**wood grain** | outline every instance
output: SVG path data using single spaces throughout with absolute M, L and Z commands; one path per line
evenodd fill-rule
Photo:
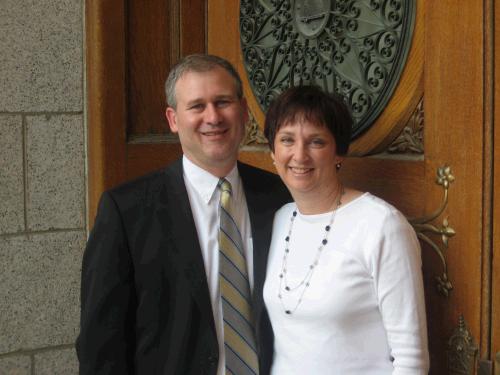
M 165 97 L 163 85 L 169 69 L 171 65 L 179 56 L 178 44 L 179 46 L 178 36 L 172 38 L 172 35 L 179 35 L 178 10 L 177 1 L 151 0 L 147 1 L 131 0 L 127 2 L 127 77 L 128 121 L 127 133 L 135 135 L 168 133 L 168 129 L 165 125 L 164 113 L 165 105 Z
M 459 316 L 463 314 L 477 345 L 481 342 L 481 324 L 489 324 L 481 321 L 481 270 L 483 194 L 483 129 L 484 119 L 483 106 L 484 72 L 483 55 L 484 51 L 483 36 L 483 2 L 462 2 L 459 7 L 452 0 L 426 1 L 425 66 L 424 98 L 425 118 L 425 156 L 427 165 L 426 178 L 426 205 L 429 212 L 438 200 L 432 181 L 436 168 L 445 164 L 450 166 L 456 179 L 450 188 L 449 203 L 444 215 L 458 234 L 450 240 L 446 253 L 450 277 L 455 287 L 449 299 L 445 300 L 433 293 L 427 293 L 427 302 L 430 337 L 430 347 L 433 358 L 432 374 L 447 374 L 445 351 L 448 339 L 457 325 Z M 424 269 L 429 269 L 433 265 L 424 258 Z
M 86 0 L 86 46 L 87 112 L 88 144 L 88 215 L 87 226 L 91 228 L 95 217 L 98 201 L 102 191 L 124 180 L 126 175 L 125 168 L 126 124 L 125 47 L 125 12 L 123 1 L 113 0 L 103 2 L 98 0 Z
M 143 136 L 147 139 L 166 132 L 168 128 L 164 117 L 165 105 L 163 85 L 170 68 L 182 55 L 206 51 L 206 2 L 202 0 L 152 0 L 147 2 L 136 0 L 125 1 L 112 0 L 106 1 L 86 0 L 86 55 L 88 151 L 88 228 L 92 227 L 99 198 L 102 192 L 134 176 L 138 176 L 158 167 L 159 162 L 172 160 L 180 155 L 180 146 L 173 144 L 152 145 L 150 150 L 146 145 L 127 145 L 128 140 Z M 162 153 L 156 156 L 151 153 L 157 151 Z M 139 156 L 139 152 L 144 152 L 144 157 Z
M 493 217 L 492 238 L 492 301 L 491 320 L 492 324 L 491 331 L 491 359 L 494 359 L 498 352 L 500 354 L 500 7 L 497 1 L 493 10 L 493 2 L 490 2 L 492 15 L 494 21 L 493 26 L 493 60 L 494 66 L 493 100 L 493 121 L 494 127 L 492 151 L 493 157 L 493 202 L 492 213 Z M 496 371 L 500 371 L 500 363 L 497 363 Z

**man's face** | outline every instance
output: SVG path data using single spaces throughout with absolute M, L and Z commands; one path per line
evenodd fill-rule
M 215 175 L 223 177 L 230 171 L 236 162 L 239 145 L 244 135 L 244 125 L 248 118 L 246 100 L 238 98 L 235 80 L 224 68 L 217 67 L 209 71 L 203 72 L 187 72 L 176 82 L 175 91 L 177 103 L 177 109 L 167 107 L 166 115 L 172 132 L 178 133 L 184 154 L 195 164 Z

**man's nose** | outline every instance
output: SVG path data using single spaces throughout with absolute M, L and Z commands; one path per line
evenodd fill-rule
M 205 115 L 205 121 L 210 124 L 216 125 L 217 124 L 221 121 L 221 116 L 219 112 L 219 110 L 216 105 L 212 104 L 208 104 L 206 108 Z

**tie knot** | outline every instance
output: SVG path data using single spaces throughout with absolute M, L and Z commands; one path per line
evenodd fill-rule
M 224 178 L 221 178 L 219 181 L 218 185 L 222 192 L 226 192 L 230 194 L 230 195 L 232 194 L 232 190 L 230 182 Z

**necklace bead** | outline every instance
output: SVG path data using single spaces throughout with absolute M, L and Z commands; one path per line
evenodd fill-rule
M 337 210 L 342 203 L 341 199 L 344 193 L 343 185 L 340 185 L 339 192 L 335 207 L 330 218 L 329 224 L 324 227 L 325 232 L 320 245 L 317 249 L 316 255 L 312 264 L 310 264 L 304 277 L 297 285 L 293 286 L 290 285 L 287 279 L 287 275 L 288 257 L 290 253 L 290 246 L 294 221 L 297 215 L 297 210 L 294 210 L 290 219 L 290 225 L 287 236 L 285 238 L 285 249 L 282 261 L 282 266 L 281 271 L 279 274 L 279 290 L 278 297 L 286 314 L 291 315 L 294 313 L 302 302 L 305 292 L 310 285 L 310 280 L 311 280 L 315 270 L 319 264 L 320 256 L 324 247 L 328 242 L 328 236 L 333 224 Z M 288 292 L 294 291 L 299 289 L 302 288 L 293 308 L 286 307 L 283 299 L 283 291 Z M 287 296 L 291 297 L 287 292 Z

